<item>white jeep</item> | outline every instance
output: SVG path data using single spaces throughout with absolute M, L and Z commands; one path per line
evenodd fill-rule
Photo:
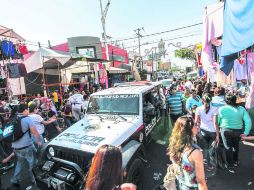
M 159 91 L 160 86 L 158 83 L 141 82 L 127 83 L 120 84 L 113 88 L 108 89 L 92 94 L 90 98 L 87 111 L 84 118 L 63 132 L 51 141 L 43 150 L 39 164 L 33 169 L 38 187 L 42 189 L 68 189 L 75 190 L 84 188 L 86 175 L 91 164 L 92 157 L 99 147 L 105 144 L 121 147 L 122 151 L 123 159 L 124 178 L 126 182 L 131 182 L 137 185 L 139 190 L 144 189 L 144 165 L 146 162 L 145 145 L 147 145 L 151 139 L 151 132 L 154 128 L 160 119 L 160 112 L 162 105 Z

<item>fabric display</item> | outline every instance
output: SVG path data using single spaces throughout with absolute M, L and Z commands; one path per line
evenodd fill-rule
M 6 78 L 4 79 L 0 79 L 0 88 L 6 88 Z
M 232 85 L 236 82 L 235 81 L 234 71 L 232 70 L 228 76 L 222 71 L 219 68 L 216 73 L 216 77 L 217 85 L 219 86 Z
M 7 78 L 6 75 L 6 66 L 3 66 L 1 63 L 0 65 L 0 79 L 3 79 Z
M 2 51 L 3 58 L 7 58 L 14 57 L 15 53 L 15 47 L 13 43 L 13 42 L 5 40 L 1 42 L 1 53 Z
M 254 16 L 254 10 L 253 12 L 254 7 L 253 0 L 243 0 L 239 1 L 225 1 L 224 15 L 231 15 L 229 16 L 224 16 L 223 23 L 224 21 L 223 32 L 223 41 L 221 53 L 222 58 L 221 61 L 221 69 L 227 74 L 229 74 L 231 70 L 234 66 L 234 61 L 238 56 L 238 52 L 243 50 L 254 44 L 254 19 L 252 19 Z
M 17 45 L 19 53 L 21 53 L 23 55 L 28 54 L 28 50 L 26 45 L 24 44 L 19 44 Z
M 247 56 L 248 72 L 248 78 L 249 82 L 250 82 L 254 81 L 254 76 L 253 78 L 254 74 L 254 53 L 248 53 Z
M 8 79 L 10 87 L 12 94 L 12 95 L 16 96 L 17 95 L 26 94 L 25 84 L 24 79 L 24 77 L 20 77 L 22 78 L 10 78 Z
M 9 74 L 9 78 L 16 78 L 25 77 L 27 73 L 25 65 L 22 63 L 10 63 L 8 64 Z
M 221 45 L 220 42 L 220 38 L 223 34 L 223 14 L 224 4 L 223 2 L 220 2 L 207 6 L 205 10 L 205 14 L 203 18 L 203 31 L 202 48 L 201 61 L 204 67 L 205 72 L 206 68 L 216 60 L 213 59 L 212 52 L 212 45 L 218 46 Z
M 28 54 L 28 50 L 26 45 L 24 44 L 18 43 L 20 44 L 13 44 L 13 42 L 6 40 L 2 40 L 4 41 L 0 41 L 0 45 L 1 53 L 0 59 L 11 59 L 9 58 L 16 59 L 22 59 L 24 54 L 25 55 Z
M 240 62 L 237 58 L 234 62 L 234 67 L 235 77 L 235 81 L 239 81 L 243 79 L 247 79 L 247 65 L 245 60 L 242 60 L 244 61 L 240 63 Z
M 251 84 L 250 87 L 250 91 L 248 97 L 246 98 L 246 102 L 245 107 L 248 109 L 252 109 L 254 108 L 254 53 L 248 53 L 247 56 L 248 72 L 249 80 Z M 251 111 L 253 114 L 253 110 Z M 251 117 L 253 115 L 252 113 Z

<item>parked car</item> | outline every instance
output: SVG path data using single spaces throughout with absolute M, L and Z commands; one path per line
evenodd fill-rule
M 173 80 L 174 79 L 165 79 L 161 80 L 161 83 L 163 87 L 167 88 L 172 84 Z
M 41 189 L 73 190 L 84 189 L 86 175 L 90 167 L 93 156 L 99 147 L 105 144 L 116 146 L 120 146 L 122 150 L 124 178 L 125 182 L 130 182 L 135 184 L 138 190 L 144 190 L 144 169 L 146 162 L 146 147 L 149 143 L 151 139 L 151 132 L 158 123 L 160 119 L 160 109 L 161 105 L 159 89 L 161 85 L 159 83 L 139 82 L 118 84 L 113 88 L 108 89 L 92 94 L 89 101 L 85 118 L 75 124 L 56 137 L 43 148 L 39 162 L 33 170 L 38 187 Z

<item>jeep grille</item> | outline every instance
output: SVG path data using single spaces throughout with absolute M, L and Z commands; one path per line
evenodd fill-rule
M 75 163 L 80 166 L 80 167 L 85 173 L 89 170 L 91 162 L 93 155 L 93 154 L 85 152 L 78 151 L 76 150 L 59 147 L 54 147 L 55 151 L 55 157 L 65 160 Z

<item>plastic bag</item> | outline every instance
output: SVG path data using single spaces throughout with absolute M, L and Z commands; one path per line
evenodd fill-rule
M 216 141 L 213 141 L 208 151 L 209 153 L 210 158 L 208 159 L 210 159 L 210 163 L 212 166 L 217 167 L 218 165 L 218 156 L 217 147 L 218 149 Z
M 176 179 L 174 171 L 174 167 L 172 163 L 171 165 L 168 166 L 167 172 L 165 176 L 163 181 L 164 183 L 164 185 L 163 185 L 166 190 L 177 190 L 176 187 L 176 181 L 175 181 Z

